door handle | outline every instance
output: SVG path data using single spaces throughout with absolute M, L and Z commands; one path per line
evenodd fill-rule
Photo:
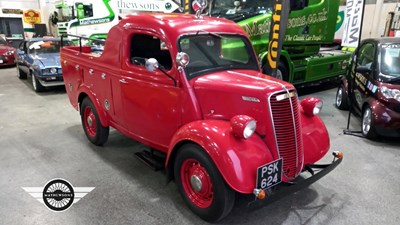
M 128 84 L 128 82 L 124 79 L 120 79 L 119 82 L 124 84 Z

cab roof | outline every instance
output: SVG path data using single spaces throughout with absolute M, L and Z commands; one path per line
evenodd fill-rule
M 168 36 L 174 36 L 170 38 L 175 38 L 183 34 L 191 33 L 204 32 L 233 33 L 238 34 L 247 35 L 240 26 L 232 21 L 226 19 L 204 16 L 201 18 L 196 18 L 195 15 L 182 14 L 172 13 L 174 14 L 154 13 L 139 13 L 128 15 L 117 25 L 126 29 L 129 28 L 149 30 L 152 30 Z

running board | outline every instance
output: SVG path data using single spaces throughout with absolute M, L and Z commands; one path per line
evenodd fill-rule
M 156 155 L 152 152 L 144 150 L 144 151 L 139 152 L 135 153 L 135 155 L 138 159 L 151 168 L 155 171 L 156 171 L 160 170 L 164 168 L 165 159 L 162 157 Z

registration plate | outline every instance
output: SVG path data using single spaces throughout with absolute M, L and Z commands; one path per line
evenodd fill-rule
M 3 60 L 0 60 L 0 63 L 3 63 Z
M 256 188 L 259 189 L 267 189 L 272 187 L 280 183 L 281 183 L 282 169 L 282 158 L 262 166 L 257 169 L 257 184 Z

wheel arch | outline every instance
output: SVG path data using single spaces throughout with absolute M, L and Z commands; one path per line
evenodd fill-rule
M 196 121 L 188 124 L 180 128 L 173 138 L 168 152 L 165 166 L 167 171 L 167 177 L 169 181 L 174 178 L 173 169 L 176 157 L 179 153 L 179 149 L 186 144 L 191 143 L 198 145 L 209 156 L 227 184 L 234 190 L 240 193 L 251 194 L 256 184 L 257 167 L 272 162 L 273 158 L 270 151 L 261 138 L 256 134 L 245 140 L 238 139 L 232 134 L 229 121 L 221 121 L 215 120 L 213 121 Z
M 103 110 L 100 106 L 98 99 L 94 99 L 92 94 L 88 94 L 87 92 L 83 91 L 79 93 L 77 101 L 78 103 L 78 109 L 80 114 L 82 114 L 81 106 L 83 101 L 87 96 L 93 104 L 96 109 L 96 110 L 98 113 L 100 121 L 102 126 L 106 127 L 109 126 L 108 120 L 107 120 Z

